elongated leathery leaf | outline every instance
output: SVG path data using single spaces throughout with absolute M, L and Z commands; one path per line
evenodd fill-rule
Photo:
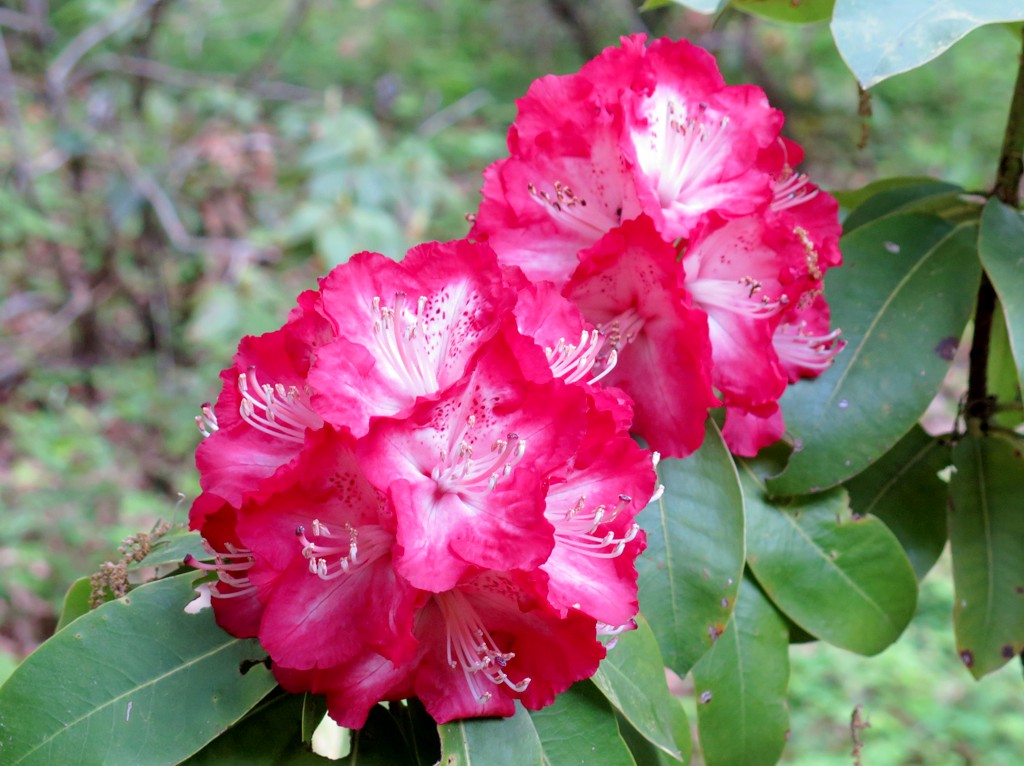
M 863 654 L 875 654 L 896 640 L 912 617 L 916 606 L 917 586 L 911 565 L 893 533 L 877 517 L 854 517 L 850 512 L 846 489 L 838 488 L 816 495 L 770 500 L 749 462 L 740 465 L 747 507 L 747 562 L 762 587 L 779 609 L 809 633 L 832 644 Z
M 826 290 L 834 325 L 841 328 L 848 345 L 820 378 L 791 385 L 781 399 L 788 433 L 794 438 L 795 450 L 785 471 L 767 484 L 772 494 L 797 495 L 836 486 L 877 460 L 911 429 L 939 389 L 972 310 L 980 278 L 980 264 L 976 256 L 977 228 L 967 224 L 954 229 L 937 217 L 909 214 L 885 218 L 859 228 L 841 241 L 846 261 L 841 279 L 827 280 Z
M 618 732 L 614 711 L 601 693 L 588 681 L 583 681 L 559 696 L 553 704 L 541 710 L 529 713 L 519 705 L 514 717 L 502 719 L 465 719 L 438 726 L 442 745 L 442 762 L 446 766 L 499 766 L 540 764 L 544 766 L 570 766 L 583 763 L 593 766 L 635 766 L 630 752 Z
M 868 88 L 889 77 L 918 67 L 939 55 L 972 30 L 987 24 L 1024 19 L 1024 8 L 1018 0 L 903 0 L 894 3 L 889 0 L 836 0 L 831 29 L 840 53 L 863 87 Z
M 990 278 L 1002 305 L 1011 348 L 1018 372 L 1020 385 L 1024 388 L 1024 248 L 1024 214 L 993 198 L 988 202 L 983 213 L 979 238 L 979 251 L 983 265 Z
M 194 572 L 148 584 L 81 617 L 38 648 L 0 688 L 0 761 L 7 766 L 22 764 L 176 763 L 203 747 L 250 709 L 276 684 L 263 665 L 249 666 L 249 662 L 266 656 L 255 641 L 234 639 L 215 624 L 211 609 L 192 616 L 182 611 L 193 595 Z
M 895 447 L 878 461 L 846 484 L 853 512 L 861 516 L 873 515 L 880 518 L 896 536 L 905 550 L 918 580 L 922 580 L 940 556 L 947 540 L 946 512 L 947 484 L 938 477 L 938 472 L 950 464 L 951 452 L 948 445 L 944 446 L 916 425 Z
M 776 763 L 785 745 L 789 718 L 786 697 L 789 675 L 787 623 L 755 584 L 744 578 L 738 597 L 733 619 L 714 647 L 693 669 L 698 701 L 697 707 L 701 748 L 707 766 L 771 766 Z
M 1024 490 L 1024 458 L 1019 445 L 1001 438 L 967 435 L 953 450 L 954 473 L 950 483 L 951 501 L 949 523 L 955 591 L 954 622 L 958 651 L 972 674 L 978 678 L 998 668 L 1024 651 Z
M 614 706 L 639 733 L 664 752 L 678 761 L 682 757 L 675 740 L 669 694 L 662 657 L 658 644 L 647 622 L 642 616 L 637 616 L 637 629 L 621 635 L 602 664 L 592 680 Z
M 648 549 L 638 560 L 641 611 L 647 616 L 667 664 L 680 674 L 685 674 L 708 649 L 726 627 L 741 577 L 744 557 L 743 522 L 743 497 L 733 461 L 715 424 L 709 418 L 704 443 L 700 450 L 684 460 L 663 459 L 658 470 L 666 491 L 661 498 L 638 515 L 638 521 L 647 534 Z

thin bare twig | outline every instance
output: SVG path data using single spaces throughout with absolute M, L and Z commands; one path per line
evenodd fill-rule
M 162 0 L 137 0 L 130 8 L 110 15 L 85 29 L 70 41 L 48 67 L 46 76 L 49 89 L 59 116 L 63 115 L 64 98 L 68 77 L 76 66 L 88 52 L 121 29 L 135 22 Z
M 446 107 L 436 112 L 422 122 L 417 129 L 417 134 L 423 137 L 430 137 L 451 126 L 465 119 L 494 100 L 490 91 L 480 88 L 467 94 Z
M 75 85 L 99 72 L 108 72 L 149 79 L 173 87 L 184 89 L 211 87 L 238 88 L 235 76 L 228 74 L 189 71 L 174 68 L 150 59 L 112 54 L 95 57 L 88 67 L 82 67 L 69 84 Z M 254 83 L 246 89 L 259 98 L 268 100 L 306 102 L 319 101 L 323 95 L 318 91 L 287 83 L 262 81 Z
M 53 30 L 45 21 L 45 17 L 41 17 L 27 13 L 20 12 L 6 8 L 0 8 L 0 27 L 5 27 L 16 32 L 47 38 L 52 37 Z

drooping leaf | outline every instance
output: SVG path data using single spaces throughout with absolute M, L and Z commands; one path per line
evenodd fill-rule
M 83 577 L 76 580 L 69 588 L 65 596 L 56 631 L 60 631 L 75 619 L 89 612 L 92 587 L 90 577 Z
M 543 748 L 544 766 L 575 766 L 580 763 L 589 766 L 636 766 L 633 756 L 619 732 L 614 711 L 602 693 L 588 680 L 576 684 L 557 698 L 552 705 L 530 714 Z M 504 764 L 516 763 L 510 760 Z
M 515 715 L 509 718 L 484 718 L 456 720 L 438 727 L 442 751 L 442 762 L 449 766 L 503 766 L 510 763 L 520 763 L 525 766 L 544 764 L 541 743 L 529 713 L 518 702 Z
M 661 498 L 638 515 L 638 521 L 647 534 L 648 549 L 637 559 L 641 610 L 649 620 L 667 665 L 681 675 L 685 674 L 708 649 L 726 627 L 741 577 L 744 557 L 743 498 L 734 464 L 716 425 L 709 418 L 704 443 L 700 450 L 684 460 L 666 459 L 661 461 L 659 471 L 665 490 Z
M 659 749 L 678 761 L 683 757 L 676 743 L 664 663 L 657 641 L 643 616 L 637 616 L 637 629 L 620 635 L 592 680 L 607 698 L 614 708 L 621 713 L 634 729 Z
M 739 10 L 750 14 L 768 19 L 792 23 L 802 24 L 818 22 L 830 19 L 832 15 L 835 0 L 781 0 L 732 0 L 732 6 Z
M 917 209 L 935 200 L 941 200 L 963 193 L 963 189 L 955 184 L 924 178 L 903 178 L 901 179 L 887 179 L 871 184 L 855 193 L 851 193 L 849 198 L 854 200 L 864 195 L 843 221 L 844 234 L 848 235 L 858 228 L 881 218 L 908 212 L 923 212 Z M 841 203 L 845 205 L 853 205 L 841 197 Z
M 192 616 L 182 610 L 193 597 L 192 584 L 196 574 L 185 574 L 140 586 L 125 597 L 108 603 L 78 619 L 38 648 L 0 688 L 0 759 L 5 765 L 47 763 L 74 764 L 121 763 L 174 764 L 196 752 L 240 718 L 276 684 L 263 664 L 248 666 L 266 655 L 255 641 L 235 639 L 216 626 L 211 609 Z
M 916 68 L 935 58 L 971 31 L 983 25 L 1024 19 L 1024 9 L 1018 0 L 905 0 L 895 3 L 884 0 L 836 0 L 831 26 L 834 38 L 840 53 L 863 87 L 868 88 L 891 76 Z
M 789 717 L 786 699 L 789 676 L 788 631 L 785 620 L 750 578 L 744 578 L 738 597 L 733 619 L 715 645 L 692 670 L 696 686 L 699 734 L 702 755 L 707 766 L 773 766 L 778 760 L 785 746 Z
M 954 621 L 958 652 L 973 676 L 979 678 L 998 668 L 1024 651 L 1024 515 L 1021 511 L 1024 494 L 1024 459 L 1019 445 L 999 437 L 988 437 L 968 434 L 953 449 L 954 472 L 950 485 L 951 499 L 949 521 L 955 592 Z
M 897 639 L 915 613 L 917 588 L 913 570 L 895 535 L 878 518 L 854 516 L 850 511 L 846 489 L 838 488 L 814 495 L 769 499 L 751 463 L 744 461 L 740 466 L 747 507 L 747 562 L 761 586 L 778 608 L 809 633 L 832 644 L 867 656 L 881 651 Z
M 944 446 L 917 425 L 909 433 L 878 461 L 846 484 L 853 512 L 860 516 L 874 515 L 881 519 L 896 536 L 908 556 L 918 580 L 922 580 L 938 559 L 947 541 L 946 510 L 948 486 L 938 477 L 937 473 L 950 464 L 951 456 L 948 445 Z
M 886 218 L 865 226 L 843 238 L 844 274 L 825 285 L 834 326 L 841 328 L 847 344 L 830 369 L 816 379 L 789 386 L 781 401 L 788 431 L 794 442 L 794 452 L 785 471 L 768 484 L 771 494 L 794 495 L 830 488 L 853 476 L 881 457 L 912 428 L 940 388 L 974 305 L 981 269 L 975 254 L 977 229 L 969 224 L 955 228 L 935 217 L 910 214 Z
M 626 719 L 619 715 L 617 719 L 620 733 L 637 764 L 644 766 L 678 766 L 679 761 L 658 748 L 636 730 Z M 691 729 L 682 699 L 671 695 L 665 703 L 672 722 L 675 743 L 682 755 L 682 764 L 691 763 L 692 752 Z
M 302 742 L 301 731 L 303 696 L 281 693 L 270 696 L 258 705 L 241 721 L 185 762 L 184 766 L 219 766 L 232 763 L 244 763 L 251 766 L 327 766 L 331 761 L 314 753 Z
M 553 704 L 538 711 L 528 712 L 517 704 L 516 714 L 511 718 L 465 719 L 438 726 L 442 748 L 441 762 L 447 766 L 498 766 L 539 764 L 543 766 L 572 766 L 579 763 L 594 766 L 636 766 L 618 730 L 614 711 L 602 693 L 590 681 L 582 681 L 557 697 Z
M 1002 305 L 1010 345 L 1017 368 L 1020 385 L 1024 388 L 1024 251 L 1020 245 L 1024 240 L 1024 217 L 1022 213 L 993 198 L 987 203 L 982 216 L 979 243 L 979 251 L 982 262 Z

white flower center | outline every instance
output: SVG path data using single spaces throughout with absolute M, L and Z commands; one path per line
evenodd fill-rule
M 242 398 L 239 408 L 240 415 L 250 426 L 271 436 L 300 444 L 304 442 L 305 429 L 309 428 L 315 430 L 323 427 L 323 419 L 311 408 L 308 390 L 301 390 L 294 386 L 273 385 L 259 382 L 254 367 L 250 367 L 247 372 L 238 376 L 238 388 Z
M 430 359 L 426 343 L 424 310 L 429 299 L 420 295 L 414 309 L 407 303 L 405 292 L 396 292 L 392 306 L 383 306 L 379 297 L 374 297 L 372 302 L 373 332 L 381 358 L 385 361 L 410 394 L 415 397 L 437 392 L 439 386 L 436 364 Z
M 462 428 L 454 431 L 448 448 L 441 451 L 440 459 L 430 474 L 442 492 L 469 493 L 484 493 L 493 490 L 497 483 L 510 475 L 514 467 L 522 458 L 526 449 L 526 441 L 514 433 L 509 433 L 505 439 L 499 439 L 494 442 L 489 455 L 479 458 L 473 458 L 473 449 L 468 438 L 476 423 L 476 417 L 470 415 Z
M 299 526 L 296 530 L 296 536 L 302 545 L 302 555 L 309 560 L 309 571 L 324 580 L 331 580 L 356 571 L 367 566 L 389 552 L 393 541 L 392 535 L 380 526 L 371 525 L 355 528 L 346 522 L 344 534 L 332 534 L 326 525 L 314 518 L 311 526 L 312 538 L 307 537 L 305 526 Z

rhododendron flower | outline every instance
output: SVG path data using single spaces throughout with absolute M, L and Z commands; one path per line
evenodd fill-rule
M 665 454 L 682 458 L 700 445 L 707 408 L 723 403 L 726 409 L 725 439 L 734 452 L 750 456 L 782 435 L 784 426 L 777 402 L 792 376 L 776 352 L 776 331 L 798 305 L 801 311 L 820 294 L 823 272 L 839 263 L 837 203 L 794 169 L 803 157 L 800 147 L 780 136 L 783 119 L 758 87 L 726 85 L 711 55 L 688 43 L 634 36 L 607 50 L 572 76 L 540 78 L 518 103 L 519 112 L 508 138 L 509 156 L 488 168 L 471 236 L 491 244 L 502 263 L 519 269 L 533 280 L 552 280 L 619 353 L 616 367 L 603 381 L 621 386 L 636 402 L 635 430 Z M 649 220 L 646 249 L 658 254 L 660 284 L 675 294 L 660 328 L 650 307 L 640 324 L 605 305 L 598 314 L 592 289 L 606 268 L 624 275 L 614 251 L 627 245 L 603 239 Z M 684 340 L 677 306 L 705 319 L 706 327 Z M 637 345 L 627 365 L 622 341 Z M 814 337 L 829 336 L 827 326 L 815 329 Z M 644 325 L 654 342 L 640 340 Z M 607 293 L 618 277 L 608 276 Z
M 189 520 L 203 535 L 212 560 L 188 562 L 217 576 L 202 586 L 222 626 L 236 635 L 259 638 L 283 687 L 327 694 L 330 714 L 344 726 L 361 727 L 374 703 L 417 695 L 439 722 L 463 716 L 513 715 L 515 699 L 534 709 L 595 671 L 606 650 L 597 637 L 605 622 L 628 627 L 638 608 L 635 560 L 645 543 L 634 517 L 654 493 L 654 459 L 627 435 L 633 408 L 625 392 L 598 386 L 614 369 L 615 348 L 553 285 L 531 286 L 521 274 L 501 270 L 489 246 L 464 241 L 415 247 L 401 265 L 373 253 L 361 253 L 320 281 L 320 291 L 304 293 L 284 329 L 244 341 L 215 408 L 205 405 L 198 422 L 206 437 L 197 457 L 205 493 L 194 503 Z

